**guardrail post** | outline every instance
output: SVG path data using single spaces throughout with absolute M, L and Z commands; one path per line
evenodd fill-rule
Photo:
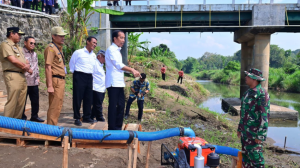
M 248 0 L 248 4 L 250 4 L 250 0 Z
M 123 0 L 120 0 L 120 5 L 122 8 L 123 4 Z
M 175 4 L 177 7 L 178 3 L 178 0 L 175 0 Z
M 262 4 L 262 0 L 259 0 L 259 4 Z
M 206 5 L 206 0 L 203 0 L 203 5 Z
M 150 4 L 150 0 L 147 0 L 147 5 L 149 8 Z
M 270 3 L 273 4 L 274 2 L 274 0 L 270 0 Z
M 235 5 L 235 0 L 232 0 L 232 5 Z
M 300 6 L 300 0 L 298 0 L 297 5 L 299 8 Z

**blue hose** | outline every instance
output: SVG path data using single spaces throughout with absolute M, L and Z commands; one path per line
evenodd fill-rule
M 64 128 L 62 127 L 45 124 L 17 119 L 1 116 L 0 117 L 0 127 L 8 129 L 23 131 L 23 128 L 29 128 L 29 132 L 32 133 L 47 135 L 57 137 L 61 135 Z M 72 139 L 101 140 L 104 136 L 108 136 L 103 140 L 127 140 L 129 137 L 129 131 L 113 130 L 97 130 L 85 129 L 71 128 L 72 132 Z M 151 141 L 158 140 L 175 136 L 181 136 L 181 128 L 173 128 L 169 129 L 155 132 L 142 132 L 136 131 L 133 137 L 138 137 L 139 141 Z M 184 128 L 183 131 L 183 136 L 195 137 L 194 131 L 190 128 Z M 66 132 L 66 137 L 68 134 Z
M 233 156 L 238 157 L 238 152 L 241 150 L 234 148 L 224 146 L 214 145 L 213 145 L 215 148 L 215 153 L 220 154 L 224 154 Z

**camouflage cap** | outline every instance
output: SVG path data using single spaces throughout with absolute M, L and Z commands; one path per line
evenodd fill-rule
M 253 68 L 252 67 L 249 71 L 245 71 L 245 74 L 251 78 L 258 81 L 265 81 L 265 80 L 262 75 L 262 73 L 259 69 Z

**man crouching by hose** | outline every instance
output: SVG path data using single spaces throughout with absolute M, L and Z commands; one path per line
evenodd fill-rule
M 141 77 L 135 78 L 135 79 L 132 83 L 130 88 L 132 93 L 130 94 L 126 107 L 125 119 L 127 119 L 129 116 L 130 107 L 133 101 L 137 98 L 138 112 L 138 121 L 141 122 L 142 120 L 143 111 L 144 97 L 149 91 L 150 90 L 150 86 L 149 82 L 146 78 L 146 74 L 143 73 L 142 72 Z

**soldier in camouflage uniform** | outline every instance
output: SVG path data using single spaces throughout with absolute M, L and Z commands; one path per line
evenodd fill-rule
M 238 127 L 237 134 L 241 139 L 243 155 L 243 166 L 246 168 L 263 168 L 265 163 L 263 155 L 263 146 L 262 142 L 266 140 L 268 126 L 268 122 L 270 113 L 270 100 L 268 92 L 261 86 L 260 82 L 265 80 L 262 76 L 262 72 L 258 69 L 250 69 L 249 72 L 245 71 L 246 77 L 246 83 L 250 88 L 243 95 L 241 102 L 241 106 L 240 121 Z

